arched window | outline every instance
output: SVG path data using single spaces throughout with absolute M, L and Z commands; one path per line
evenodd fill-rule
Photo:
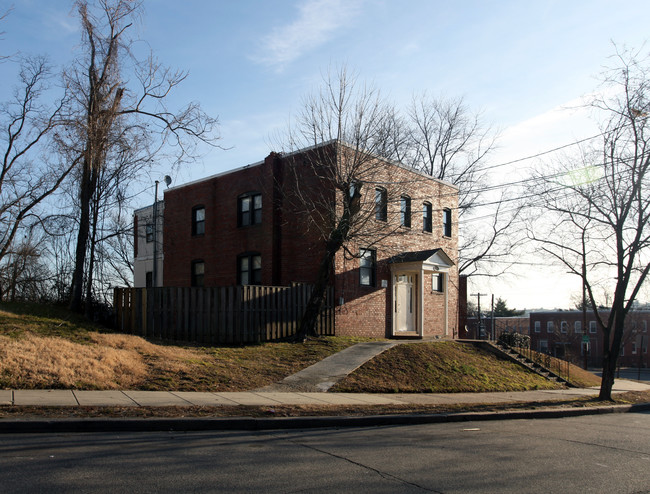
M 423 231 L 428 232 L 432 232 L 432 204 L 426 201 L 423 205 Z
M 375 188 L 375 216 L 376 220 L 383 221 L 387 221 L 387 193 L 386 189 L 380 188 Z
M 406 196 L 401 196 L 400 201 L 400 222 L 401 226 L 407 227 L 411 228 L 411 201 L 410 197 Z

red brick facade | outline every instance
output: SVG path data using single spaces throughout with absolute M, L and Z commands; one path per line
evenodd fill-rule
M 584 352 L 583 339 L 585 335 L 589 340 L 587 355 L 588 364 L 595 367 L 602 365 L 603 349 L 603 334 L 590 310 L 587 314 L 587 332 L 584 334 L 582 321 L 583 315 L 581 311 L 545 311 L 530 313 L 530 325 L 531 347 L 536 350 L 579 363 L 584 363 Z M 638 367 L 650 367 L 650 357 L 648 353 L 650 334 L 649 330 L 650 322 L 650 311 L 644 310 L 630 312 L 627 316 L 619 362 L 620 366 Z M 606 310 L 602 317 L 608 317 Z
M 164 286 L 190 286 L 192 279 L 192 262 L 202 260 L 204 268 L 203 281 L 204 286 L 226 286 L 238 283 L 238 258 L 243 255 L 255 255 L 261 258 L 261 285 L 287 285 L 291 283 L 313 283 L 324 251 L 324 240 L 312 217 L 297 208 L 289 198 L 291 190 L 298 184 L 303 194 L 317 193 L 339 207 L 340 197 L 323 179 L 304 169 L 293 167 L 290 172 L 289 159 L 272 152 L 263 162 L 166 190 L 163 236 Z M 386 222 L 391 233 L 366 244 L 362 235 L 355 245 L 348 245 L 337 254 L 332 279 L 335 291 L 337 334 L 376 337 L 392 336 L 394 300 L 393 282 L 400 266 L 389 262 L 394 256 L 407 252 L 442 250 L 452 262 L 444 270 L 444 291 L 432 286 L 436 279 L 430 271 L 413 271 L 419 282 L 417 307 L 422 331 L 419 336 L 455 336 L 458 330 L 457 215 L 457 188 L 400 166 L 376 160 L 382 171 L 378 180 L 389 192 L 394 184 L 401 184 L 401 194 L 408 194 L 411 211 L 411 227 L 400 226 L 400 201 L 388 202 Z M 261 196 L 261 222 L 248 226 L 240 226 L 238 219 L 239 199 L 245 194 Z M 374 250 L 376 257 L 376 273 L 373 286 L 361 286 L 360 281 L 360 260 L 355 254 L 366 248 Z M 193 211 L 198 207 L 204 209 L 205 217 L 203 228 L 198 234 L 193 234 Z M 426 202 L 431 213 L 432 231 L 425 231 L 422 212 Z M 371 202 L 376 184 L 368 183 L 362 189 Z M 292 163 L 297 162 L 307 152 L 291 155 Z M 443 214 L 452 222 L 443 231 Z

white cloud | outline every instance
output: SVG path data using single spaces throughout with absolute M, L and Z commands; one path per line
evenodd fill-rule
M 298 58 L 307 52 L 325 43 L 340 29 L 348 25 L 353 17 L 357 15 L 363 0 L 307 0 L 298 6 L 299 14 L 297 19 L 288 25 L 275 27 L 271 33 L 262 39 L 262 53 L 254 58 L 258 62 L 268 65 L 282 67 Z

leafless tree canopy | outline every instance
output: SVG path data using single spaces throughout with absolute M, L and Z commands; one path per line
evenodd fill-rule
M 149 168 L 153 160 L 171 149 L 176 164 L 194 158 L 197 142 L 215 145 L 218 138 L 216 132 L 217 120 L 205 114 L 197 103 L 191 103 L 177 111 L 167 108 L 167 98 L 188 74 L 165 68 L 151 56 L 145 60 L 138 60 L 132 54 L 129 33 L 141 10 L 141 3 L 127 0 L 101 0 L 94 9 L 85 1 L 79 0 L 76 7 L 83 30 L 83 52 L 65 74 L 65 80 L 73 102 L 67 110 L 66 134 L 59 141 L 62 153 L 70 159 L 79 159 L 78 232 L 70 307 L 79 311 L 85 293 L 88 312 L 92 296 L 96 249 L 97 243 L 114 236 L 104 230 L 113 211 L 123 206 L 126 184 L 136 176 Z
M 287 188 L 287 197 L 305 217 L 311 228 L 317 229 L 325 245 L 325 250 L 314 289 L 298 333 L 298 338 L 313 335 L 316 317 L 320 310 L 336 253 L 354 242 L 370 246 L 396 230 L 390 223 L 374 222 L 376 186 L 390 183 L 395 186 L 386 189 L 386 202 L 397 201 L 406 184 L 399 184 L 392 176 L 386 161 L 380 158 L 386 149 L 393 147 L 390 141 L 395 124 L 393 108 L 386 104 L 377 91 L 366 86 L 360 86 L 343 68 L 338 74 L 326 76 L 322 91 L 306 99 L 294 125 L 280 144 L 284 148 L 293 178 L 293 186 Z M 291 151 L 313 147 L 312 151 L 299 154 L 300 159 L 293 159 Z M 347 255 L 358 256 L 356 252 L 347 249 Z
M 650 178 L 648 174 L 650 163 L 650 128 L 649 60 L 629 51 L 620 51 L 614 57 L 615 64 L 605 75 L 602 96 L 593 100 L 592 105 L 604 119 L 602 140 L 599 146 L 583 149 L 579 159 L 561 164 L 541 181 L 546 215 L 531 228 L 531 237 L 539 243 L 543 251 L 573 273 L 583 278 L 591 308 L 604 334 L 603 383 L 601 389 L 601 399 L 610 399 L 615 367 L 621 346 L 625 321 L 650 270 Z M 611 310 L 601 313 L 596 300 L 598 291 L 604 289 L 612 293 Z
M 41 207 L 42 203 L 56 191 L 74 167 L 77 162 L 67 163 L 56 162 L 52 156 L 51 139 L 61 124 L 61 110 L 65 102 L 65 95 L 52 105 L 46 104 L 44 94 L 49 90 L 52 76 L 50 68 L 43 57 L 20 59 L 19 80 L 14 90 L 12 99 L 0 105 L 0 148 L 2 155 L 0 166 L 0 265 L 7 260 L 11 263 L 20 258 L 19 251 L 25 252 L 25 243 L 17 239 L 42 219 L 44 212 Z

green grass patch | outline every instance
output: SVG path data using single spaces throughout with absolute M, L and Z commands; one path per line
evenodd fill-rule
M 447 341 L 443 342 L 402 344 L 393 347 L 362 366 L 332 388 L 331 392 L 418 393 L 427 392 L 436 393 L 516 391 L 558 388 L 556 384 L 509 361 L 503 360 L 488 352 L 469 344 Z

